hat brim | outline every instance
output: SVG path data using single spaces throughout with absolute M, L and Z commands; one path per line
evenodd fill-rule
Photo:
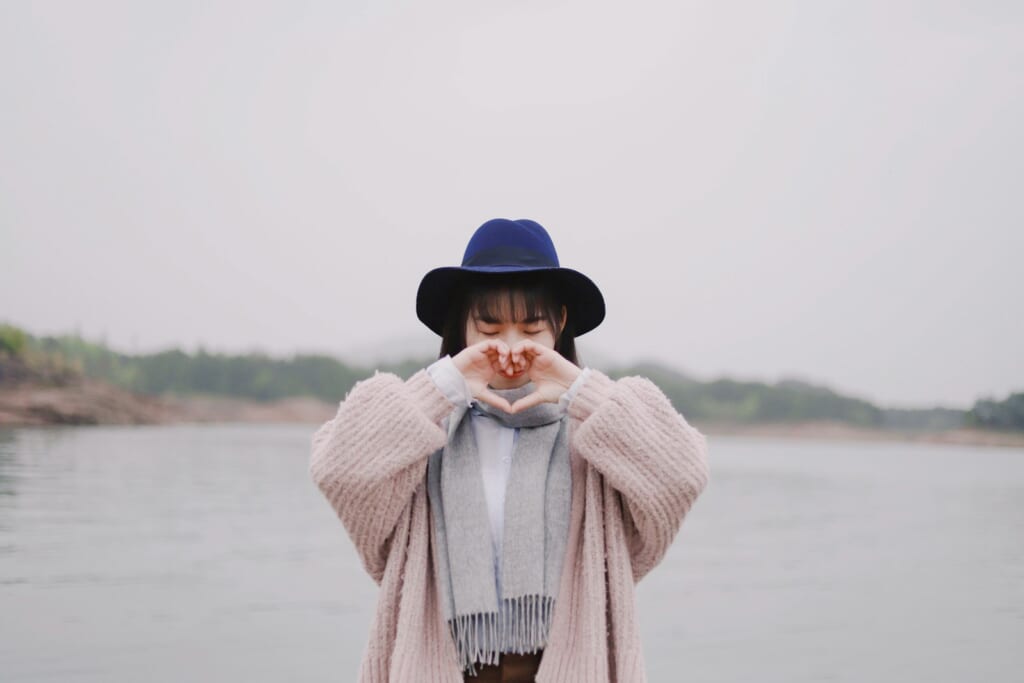
M 418 319 L 438 335 L 443 336 L 445 319 L 454 292 L 469 277 L 481 274 L 503 274 L 513 272 L 548 272 L 560 285 L 565 297 L 574 336 L 579 337 L 597 327 L 605 318 L 605 305 L 603 296 L 594 282 L 581 272 L 565 267 L 525 267 L 514 265 L 464 267 L 460 266 L 439 267 L 429 271 L 422 279 L 416 295 L 416 311 Z

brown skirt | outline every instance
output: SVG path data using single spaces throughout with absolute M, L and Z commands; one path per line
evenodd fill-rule
M 500 653 L 498 665 L 485 665 L 477 664 L 476 668 L 478 673 L 476 677 L 464 672 L 463 680 L 467 683 L 533 683 L 542 658 L 543 651 L 542 649 L 535 653 L 520 654 L 514 653 Z

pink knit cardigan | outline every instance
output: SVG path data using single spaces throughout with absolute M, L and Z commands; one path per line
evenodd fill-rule
M 657 386 L 641 376 L 614 380 L 594 368 L 568 406 L 572 493 L 571 516 L 564 567 L 549 637 L 536 678 L 539 683 L 640 683 L 647 680 L 635 609 L 634 585 L 661 561 L 688 511 L 709 481 L 706 437 L 681 416 Z M 380 373 L 357 383 L 340 403 L 337 414 L 313 434 L 309 473 L 344 525 L 368 573 L 381 588 L 359 674 L 360 683 L 463 683 L 454 645 L 443 619 L 435 577 L 433 527 L 425 482 L 428 456 L 445 445 L 447 436 L 442 421 L 455 408 L 423 368 L 405 381 L 392 373 Z

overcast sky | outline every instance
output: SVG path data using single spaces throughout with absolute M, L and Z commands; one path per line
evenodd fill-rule
M 490 217 L 533 218 L 549 228 L 563 264 L 590 275 L 606 294 L 607 320 L 578 341 L 584 361 L 659 359 L 697 376 L 766 380 L 794 375 L 888 405 L 969 405 L 978 397 L 1024 389 L 1021 265 L 1024 251 L 1024 5 L 1011 2 L 514 2 L 218 2 L 3 2 L 0 15 L 0 318 L 39 334 L 77 331 L 131 352 L 176 346 L 189 350 L 358 353 L 404 345 L 435 354 L 439 340 L 415 318 L 414 297 L 420 278 L 432 267 L 458 264 L 473 229 Z

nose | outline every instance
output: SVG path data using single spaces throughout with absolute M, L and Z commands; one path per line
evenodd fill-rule
M 499 336 L 511 349 L 521 340 L 527 337 L 514 329 L 510 329 Z

